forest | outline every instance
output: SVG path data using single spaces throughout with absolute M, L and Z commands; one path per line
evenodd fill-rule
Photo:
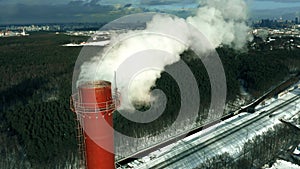
M 77 149 L 75 122 L 75 114 L 69 110 L 69 98 L 71 94 L 71 84 L 73 69 L 76 60 L 81 48 L 68 48 L 60 46 L 65 43 L 86 41 L 88 37 L 73 37 L 65 35 L 56 35 L 53 33 L 34 33 L 28 37 L 1 38 L 0 43 L 0 62 L 2 63 L 0 69 L 1 74 L 0 91 L 1 95 L 0 108 L 0 166 L 6 166 L 11 164 L 10 159 L 15 159 L 18 163 L 13 162 L 15 168 L 45 168 L 43 167 L 52 168 L 57 165 L 62 167 L 67 165 L 66 161 L 75 160 L 75 156 Z
M 0 83 L 0 167 L 14 165 L 10 168 L 63 168 L 76 162 L 77 147 L 75 114 L 69 110 L 69 100 L 72 90 L 72 75 L 75 63 L 81 49 L 80 47 L 68 48 L 60 46 L 66 43 L 87 41 L 87 37 L 78 37 L 52 33 L 38 32 L 26 37 L 0 38 L 0 70 L 1 74 Z M 217 51 L 223 63 L 226 75 L 227 85 L 227 103 L 232 102 L 240 95 L 241 84 L 253 98 L 258 97 L 271 88 L 290 77 L 293 74 L 300 72 L 300 50 L 296 48 L 281 48 L 270 50 L 269 45 L 256 37 L 257 45 L 256 49 L 249 46 L 247 51 L 235 51 L 227 46 L 219 47 Z M 153 89 L 158 88 L 164 91 L 168 99 L 167 108 L 160 118 L 148 124 L 140 124 L 131 122 L 124 118 L 116 111 L 114 115 L 114 123 L 115 129 L 129 136 L 140 137 L 149 134 L 155 135 L 158 131 L 163 131 L 175 120 L 180 108 L 179 89 L 173 78 L 166 73 L 162 73 L 161 78 L 157 80 L 156 85 Z M 183 61 L 187 63 L 196 78 L 201 96 L 201 102 L 198 120 L 206 117 L 205 111 L 210 103 L 210 85 L 207 73 L 201 61 L 196 59 L 189 59 L 194 53 L 187 50 L 181 57 Z M 176 67 L 175 63 L 165 69 Z M 139 107 L 140 110 L 147 110 L 147 107 Z M 19 163 L 12 162 L 12 158 Z M 282 42 L 288 40 L 283 38 Z
M 241 155 L 236 159 L 234 159 L 227 153 L 222 154 L 212 159 L 208 160 L 204 163 L 197 167 L 197 169 L 217 169 L 221 168 L 232 169 L 238 169 L 242 168 L 244 169 L 261 168 L 265 165 L 268 165 L 270 168 L 279 156 L 285 154 L 291 145 L 296 145 L 299 143 L 300 135 L 300 131 L 294 128 L 284 124 L 279 124 L 274 127 L 274 129 L 264 133 L 261 135 L 256 136 L 251 140 L 246 143 L 245 144 L 241 151 Z M 297 164 L 297 161 L 294 162 Z

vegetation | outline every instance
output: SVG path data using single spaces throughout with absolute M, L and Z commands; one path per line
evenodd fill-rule
M 61 154 L 67 154 L 73 152 L 77 147 L 76 142 L 71 139 L 76 137 L 75 128 L 75 124 L 73 113 L 69 109 L 66 103 L 62 104 L 57 101 L 53 101 L 49 102 L 39 103 L 33 104 L 29 104 L 25 106 L 21 106 L 17 107 L 12 110 L 6 112 L 6 118 L 8 122 L 10 122 L 9 126 L 11 126 L 19 136 L 19 141 L 22 145 L 26 145 L 24 148 L 28 158 L 37 163 L 45 165 L 53 161 L 59 161 L 63 162 L 66 161 L 66 156 L 61 156 Z
M 68 100 L 71 93 L 71 81 L 73 68 L 77 57 L 82 48 L 65 48 L 60 45 L 76 41 L 85 41 L 86 37 L 71 37 L 64 35 L 56 35 L 53 33 L 37 33 L 29 37 L 21 37 L 3 38 L 0 42 L 0 62 L 2 63 L 0 69 L 1 74 L 0 85 L 0 94 L 1 92 L 0 107 L 0 130 L 0 146 L 0 153 L 0 159 L 10 158 L 22 161 L 26 161 L 23 166 L 16 166 L 13 168 L 44 168 L 44 166 L 48 166 L 54 169 L 54 165 L 65 166 L 67 160 L 75 159 L 77 148 L 75 133 L 75 118 L 73 113 L 69 109 Z M 7 164 L 8 160 L 1 163 Z
M 284 124 L 281 124 L 274 127 L 274 130 L 271 130 L 261 135 L 257 136 L 252 140 L 246 143 L 243 148 L 241 155 L 237 159 L 233 159 L 230 155 L 226 153 L 209 160 L 202 164 L 197 168 L 202 169 L 216 169 L 220 168 L 233 169 L 238 169 L 243 168 L 245 169 L 260 168 L 266 164 L 271 164 L 275 162 L 276 158 L 286 150 L 292 145 L 296 145 L 299 143 L 300 135 L 299 130 L 297 130 Z
M 81 48 L 68 48 L 60 46 L 65 43 L 86 41 L 86 37 L 74 37 L 63 35 L 56 35 L 52 33 L 36 33 L 28 37 L 1 38 L 0 43 L 0 70 L 1 74 L 0 83 L 0 160 L 0 165 L 11 165 L 9 159 L 13 158 L 18 161 L 22 161 L 15 168 L 56 168 L 53 166 L 67 166 L 66 161 L 76 161 L 76 144 L 74 114 L 69 111 L 69 97 L 71 93 L 71 82 L 74 65 Z M 239 79 L 243 81 L 243 85 L 253 97 L 257 97 L 273 86 L 284 80 L 291 73 L 298 72 L 300 67 L 300 50 L 278 49 L 272 51 L 262 46 L 258 49 L 250 49 L 246 52 L 238 52 L 226 47 L 217 49 L 225 68 L 228 88 L 227 102 L 234 101 L 239 94 L 240 83 Z M 154 134 L 167 128 L 176 118 L 180 105 L 180 99 L 179 89 L 174 79 L 165 72 L 156 83 L 156 88 L 162 89 L 168 97 L 167 109 L 160 118 L 149 124 L 140 124 L 131 122 L 125 119 L 117 112 L 114 115 L 116 130 L 131 136 L 140 137 L 146 134 Z M 182 59 L 189 65 L 197 80 L 201 96 L 201 102 L 199 114 L 203 120 L 206 116 L 204 111 L 210 103 L 210 86 L 207 73 L 200 60 L 190 59 L 194 52 L 188 51 L 182 54 Z M 167 67 L 169 69 L 176 68 L 176 64 Z
M 239 52 L 227 47 L 217 48 L 217 51 L 222 61 L 225 70 L 227 82 L 227 103 L 235 100 L 240 94 L 240 87 L 241 85 L 255 98 L 260 96 L 273 87 L 287 79 L 291 73 L 299 72 L 300 68 L 300 50 L 296 49 L 291 51 L 283 50 L 270 51 L 268 50 L 250 50 L 246 52 Z M 115 114 L 115 129 L 133 137 L 141 137 L 150 133 L 155 134 L 165 130 L 167 128 L 175 121 L 181 106 L 180 97 L 180 91 L 176 82 L 171 76 L 163 72 L 161 78 L 157 80 L 155 88 L 161 89 L 166 93 L 168 100 L 166 108 L 161 117 L 151 123 L 145 124 L 134 123 L 123 117 L 117 111 Z M 191 51 L 187 51 L 181 55 L 181 59 L 190 67 L 197 81 L 200 94 L 201 103 L 199 109 L 199 115 L 197 119 L 202 125 L 201 120 L 205 120 L 207 116 L 207 111 L 204 111 L 209 107 L 210 101 L 210 84 L 208 75 L 202 62 L 197 57 L 193 57 L 194 53 Z M 166 67 L 167 70 L 172 69 L 176 69 L 177 64 L 175 64 Z M 244 82 L 241 84 L 240 81 Z

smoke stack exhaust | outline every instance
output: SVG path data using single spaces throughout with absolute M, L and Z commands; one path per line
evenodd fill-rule
M 89 82 L 79 86 L 77 94 L 73 95 L 73 102 L 71 108 L 77 114 L 77 118 L 80 123 L 83 138 L 82 143 L 78 143 L 83 145 L 84 164 L 87 169 L 115 169 L 115 159 L 113 151 L 114 149 L 114 133 L 112 128 L 113 126 L 113 112 L 116 106 L 112 96 L 111 83 L 107 81 L 97 81 L 95 82 Z

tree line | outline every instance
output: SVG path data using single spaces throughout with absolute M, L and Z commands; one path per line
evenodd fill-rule
M 1 39 L 0 44 L 0 60 L 2 64 L 0 68 L 1 75 L 0 84 L 0 146 L 0 159 L 7 159 L 9 155 L 14 156 L 18 160 L 27 161 L 26 166 L 30 164 L 31 168 L 38 168 L 42 166 L 65 165 L 65 160 L 75 160 L 77 148 L 74 114 L 69 111 L 69 98 L 71 94 L 72 76 L 74 65 L 81 48 L 66 48 L 61 46 L 62 44 L 77 41 L 84 41 L 87 37 L 73 37 L 65 35 L 56 35 L 52 33 L 37 33 L 27 37 L 17 37 Z M 270 50 L 264 49 L 252 49 L 242 52 L 224 46 L 217 49 L 225 70 L 227 83 L 227 103 L 236 99 L 240 94 L 239 89 L 242 84 L 254 98 L 260 95 L 273 86 L 284 80 L 292 73 L 299 72 L 300 64 L 300 49 L 291 50 L 283 49 Z M 114 125 L 117 130 L 127 135 L 135 137 L 142 137 L 146 135 L 156 135 L 170 126 L 176 120 L 181 104 L 180 91 L 175 79 L 163 71 L 160 79 L 156 80 L 156 86 L 152 89 L 160 89 L 164 91 L 168 100 L 166 108 L 161 117 L 151 123 L 145 124 L 134 123 L 121 116 L 118 112 L 114 112 Z M 189 66 L 196 79 L 200 93 L 199 117 L 193 117 L 199 122 L 207 118 L 207 110 L 210 103 L 211 88 L 208 75 L 202 62 L 194 57 L 193 51 L 186 51 L 181 56 L 182 60 Z M 146 106 L 138 106 L 137 109 L 144 111 L 150 108 Z M 170 65 L 165 69 L 176 68 L 176 64 Z M 8 152 L 20 152 L 13 154 Z M 244 81 L 243 85 L 239 80 Z

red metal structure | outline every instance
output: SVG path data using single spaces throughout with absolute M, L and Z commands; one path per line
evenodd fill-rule
M 92 82 L 79 86 L 78 93 L 73 96 L 72 106 L 77 115 L 78 120 L 80 124 L 79 128 L 83 129 L 83 137 L 84 137 L 81 149 L 84 151 L 83 156 L 85 157 L 84 164 L 87 169 L 115 169 L 115 160 L 113 151 L 114 147 L 113 116 L 112 115 L 114 110 L 116 106 L 114 100 L 112 96 L 111 83 L 106 81 L 95 81 L 97 82 Z

